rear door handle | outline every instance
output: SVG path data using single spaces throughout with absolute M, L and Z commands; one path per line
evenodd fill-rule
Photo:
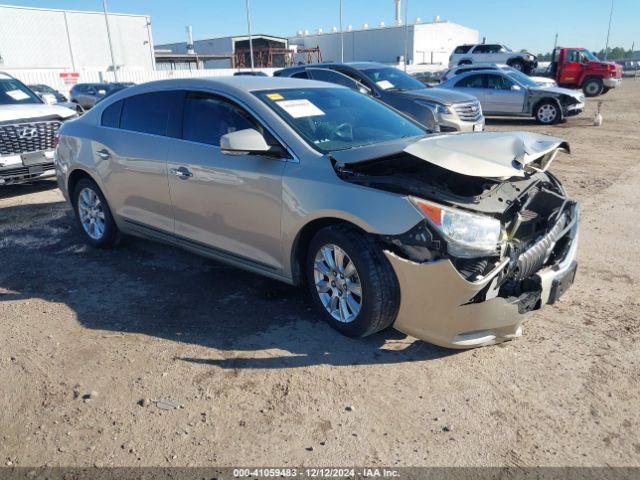
M 110 159 L 111 155 L 106 149 L 101 149 L 103 150 L 96 151 L 96 155 L 100 158 L 104 160 Z
M 170 168 L 169 173 L 176 176 L 181 179 L 187 179 L 193 177 L 193 173 L 188 170 L 188 169 L 184 167 L 180 167 L 176 169 L 171 169 Z

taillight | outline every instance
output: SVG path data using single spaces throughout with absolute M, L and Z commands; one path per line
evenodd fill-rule
M 57 132 L 54 136 L 53 143 L 53 148 L 56 148 L 58 146 L 60 138 L 60 134 L 58 133 Z

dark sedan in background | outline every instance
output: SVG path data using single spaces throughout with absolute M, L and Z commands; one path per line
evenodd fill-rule
M 370 62 L 356 62 L 352 63 L 329 63 L 304 65 L 287 68 L 274 72 L 274 76 L 312 79 L 346 86 L 377 98 L 386 104 L 410 116 L 431 130 L 439 130 L 445 132 L 459 131 L 468 132 L 484 130 L 485 122 L 480 104 L 473 96 L 463 93 L 428 87 L 418 80 L 399 69 L 382 64 Z

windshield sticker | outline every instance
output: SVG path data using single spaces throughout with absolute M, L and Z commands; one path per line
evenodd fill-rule
M 30 98 L 29 95 L 22 91 L 17 89 L 15 90 L 7 91 L 6 94 L 10 96 L 12 98 L 17 101 L 26 99 Z
M 285 110 L 292 118 L 300 118 L 325 115 L 325 113 L 307 99 L 301 99 L 297 100 L 284 100 L 275 103 Z
M 384 90 L 389 89 L 394 87 L 394 85 L 390 82 L 387 80 L 381 80 L 376 82 L 377 85 Z
M 284 98 L 281 94 L 277 93 L 270 93 L 266 95 L 268 96 L 266 97 L 273 101 L 284 100 Z

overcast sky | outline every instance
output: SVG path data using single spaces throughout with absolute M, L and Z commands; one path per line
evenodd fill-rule
M 503 43 L 515 50 L 524 48 L 536 53 L 549 51 L 552 47 L 555 33 L 559 33 L 559 43 L 563 45 L 580 46 L 599 51 L 605 45 L 611 0 L 408 0 L 408 16 L 411 22 L 417 17 L 429 22 L 437 15 L 447 20 L 477 29 L 490 42 Z M 242 34 L 246 32 L 245 0 L 109 0 L 109 10 L 116 12 L 137 13 L 151 15 L 155 44 L 185 40 L 185 25 L 192 25 L 195 39 Z M 338 10 L 339 0 L 251 0 L 253 32 L 292 37 L 300 28 L 312 31 L 322 28 L 326 31 L 339 24 Z M 635 40 L 636 50 L 640 50 L 640 0 L 615 0 L 610 45 L 630 48 Z M 394 19 L 394 0 L 344 0 L 344 23 L 359 28 L 366 22 L 372 27 L 382 21 L 390 25 Z M 0 0 L 4 4 L 83 10 L 101 10 L 103 0 Z

